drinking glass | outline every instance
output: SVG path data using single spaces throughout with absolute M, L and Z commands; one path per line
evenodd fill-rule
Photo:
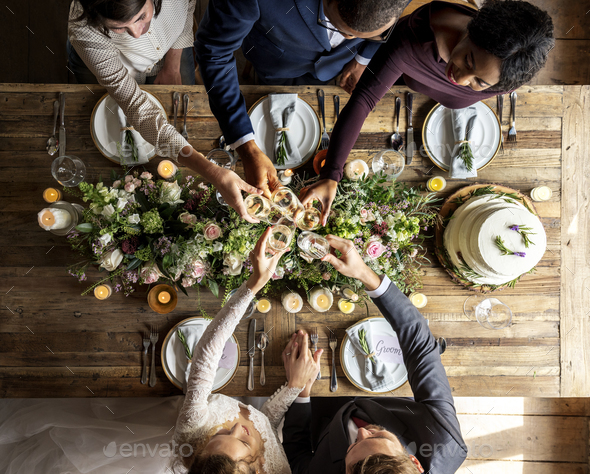
M 295 217 L 296 226 L 305 231 L 310 231 L 314 230 L 319 227 L 321 218 L 321 212 L 317 208 L 313 207 L 309 207 L 299 211 Z
M 52 175 L 59 183 L 65 187 L 75 187 L 86 178 L 86 167 L 82 160 L 74 156 L 60 156 L 55 158 L 52 164 L 51 169 Z
M 474 295 L 467 298 L 464 304 L 464 314 L 471 320 L 475 320 L 486 329 L 502 329 L 510 325 L 512 318 L 512 312 L 508 306 L 496 298 L 483 295 Z
M 290 244 L 294 236 L 296 228 L 293 226 L 293 222 L 286 218 L 282 218 L 271 228 L 271 232 L 268 238 L 267 244 L 272 250 L 279 251 L 285 250 Z
M 249 194 L 244 201 L 248 214 L 252 217 L 259 220 L 263 221 L 267 221 L 272 209 L 272 206 L 269 200 L 262 196 L 255 194 Z
M 307 231 L 303 231 L 299 236 L 297 240 L 297 244 L 301 251 L 305 253 L 308 256 L 315 259 L 321 259 L 330 252 L 330 246 L 327 240 L 323 237 L 315 233 Z
M 388 181 L 392 181 L 402 174 L 405 164 L 405 157 L 397 151 L 392 149 L 385 149 L 376 154 L 371 161 L 371 165 L 372 169 L 375 174 L 382 172 L 385 174 Z
M 287 187 L 279 187 L 272 193 L 271 198 L 271 202 L 280 209 L 284 216 L 291 218 L 293 220 L 296 212 L 298 208 L 302 207 L 301 203 L 296 195 L 292 190 Z
M 224 149 L 220 148 L 217 148 L 210 151 L 206 157 L 208 161 L 221 167 L 227 169 L 234 171 L 236 166 L 237 161 L 234 156 Z M 216 190 L 216 197 L 219 203 L 224 206 L 228 206 L 220 192 Z

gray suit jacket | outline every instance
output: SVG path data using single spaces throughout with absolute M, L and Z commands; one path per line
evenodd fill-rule
M 410 453 L 414 454 L 429 474 L 453 474 L 466 459 L 467 449 L 462 438 L 449 383 L 439 355 L 438 346 L 421 314 L 392 282 L 386 293 L 373 300 L 398 335 L 414 398 L 391 397 L 343 399 L 312 399 L 316 403 L 292 404 L 286 415 L 283 433 L 285 451 L 294 474 L 342 474 L 345 470 L 344 458 L 349 445 L 347 425 L 351 415 L 382 426 L 397 436 Z M 326 420 L 328 412 L 330 419 Z

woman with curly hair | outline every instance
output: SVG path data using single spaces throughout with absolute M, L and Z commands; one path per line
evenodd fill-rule
M 467 107 L 479 101 L 514 90 L 529 81 L 545 64 L 554 43 L 552 20 L 546 12 L 525 1 L 513 0 L 488 0 L 479 11 L 460 4 L 437 1 L 424 5 L 400 20 L 389 40 L 379 49 L 366 69 L 334 128 L 324 167 L 321 171 L 319 181 L 302 192 L 301 198 L 304 206 L 313 199 L 319 199 L 323 206 L 323 221 L 325 225 L 344 165 L 368 114 L 402 75 L 408 87 L 428 96 L 448 108 L 457 109 Z

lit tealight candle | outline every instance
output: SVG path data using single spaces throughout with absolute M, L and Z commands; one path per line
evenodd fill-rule
M 172 162 L 168 160 L 164 160 L 159 163 L 157 170 L 158 174 L 164 179 L 168 179 L 174 176 L 178 170 L 177 166 Z
M 308 301 L 313 310 L 320 312 L 324 312 L 328 311 L 331 307 L 333 303 L 334 298 L 332 293 L 328 289 L 321 287 L 317 287 L 310 292 Z
M 271 302 L 267 299 L 262 299 L 258 301 L 256 306 L 257 310 L 261 313 L 268 313 L 272 307 Z
M 298 313 L 303 307 L 303 301 L 300 295 L 296 293 L 292 292 L 284 292 L 281 299 L 282 300 L 282 304 L 285 310 L 290 313 Z
M 347 314 L 349 314 L 353 312 L 355 308 L 355 304 L 347 300 L 348 299 L 341 298 L 338 303 L 338 307 L 342 313 Z
M 38 222 L 41 227 L 47 231 L 52 230 L 57 230 L 62 229 L 67 227 L 71 224 L 72 218 L 69 212 L 63 209 L 53 208 L 46 208 L 38 213 Z
M 410 293 L 409 298 L 413 305 L 417 308 L 422 308 L 426 306 L 428 301 L 427 297 L 423 293 Z
M 344 170 L 346 177 L 350 179 L 355 181 L 359 179 L 368 175 L 369 173 L 369 168 L 366 162 L 360 159 L 356 159 L 346 164 Z
M 316 300 L 316 303 L 319 308 L 325 310 L 329 309 L 330 305 L 330 301 L 326 295 L 319 295 Z
M 292 180 L 293 170 L 291 169 L 287 169 L 278 173 L 278 178 L 282 185 L 288 185 L 290 184 Z
M 158 295 L 158 301 L 163 304 L 166 304 L 170 302 L 171 298 L 171 296 L 169 292 L 167 291 L 161 291 Z
M 435 176 L 437 177 L 430 178 L 427 182 L 427 189 L 432 192 L 435 192 L 444 190 L 446 186 L 446 181 L 443 177 L 439 176 Z
M 530 194 L 532 199 L 535 201 L 544 201 L 549 200 L 552 196 L 552 190 L 547 186 L 539 186 L 541 187 L 536 187 L 532 190 Z
M 46 202 L 51 203 L 61 200 L 62 195 L 60 191 L 54 188 L 48 188 L 44 190 L 43 194 L 43 198 Z
M 94 294 L 97 299 L 102 300 L 106 299 L 110 297 L 112 293 L 112 289 L 110 285 L 106 284 L 104 284 L 97 286 L 94 290 Z

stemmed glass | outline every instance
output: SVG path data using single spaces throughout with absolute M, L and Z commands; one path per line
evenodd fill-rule
M 301 251 L 305 253 L 308 256 L 315 259 L 321 259 L 329 253 L 331 248 L 329 242 L 323 237 L 315 233 L 307 231 L 303 231 L 298 237 L 297 244 Z
M 206 159 L 212 163 L 229 170 L 234 171 L 236 166 L 237 161 L 234 156 L 224 149 L 220 148 L 217 148 L 210 151 L 206 157 Z M 227 204 L 219 191 L 216 191 L 216 197 L 219 203 L 224 206 L 227 206 Z
M 296 229 L 290 219 L 285 218 L 281 218 L 276 224 L 271 227 L 271 231 L 268 237 L 267 244 L 273 250 L 279 252 L 285 250 L 290 244 L 295 234 Z
M 385 149 L 376 154 L 371 161 L 371 168 L 375 174 L 382 172 L 385 174 L 388 181 L 392 181 L 402 174 L 405 164 L 405 157 L 397 151 L 392 149 Z
M 488 297 L 484 295 L 471 295 L 464 303 L 464 314 L 471 320 L 475 320 L 486 329 L 502 329 L 509 326 L 511 322 L 513 314 L 509 307 L 495 297 Z
M 65 187 L 75 187 L 85 179 L 86 175 L 86 167 L 80 158 L 73 156 L 59 156 L 53 160 L 51 168 L 52 175 L 59 183 Z

